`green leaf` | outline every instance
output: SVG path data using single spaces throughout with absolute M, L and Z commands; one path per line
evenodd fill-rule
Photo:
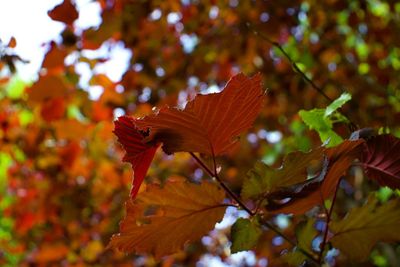
M 256 245 L 259 238 L 262 232 L 258 223 L 255 219 L 251 219 L 239 218 L 231 228 L 231 233 L 232 241 L 231 252 L 234 253 L 242 251 L 251 250 Z
M 307 252 L 312 255 L 314 253 L 312 249 L 312 242 L 318 233 L 314 226 L 315 222 L 315 218 L 311 218 L 305 223 L 301 224 L 296 228 L 297 244 L 293 251 L 282 256 L 284 260 L 291 265 L 296 266 L 300 266 L 307 258 L 300 250 L 300 249 Z
M 290 153 L 284 158 L 282 166 L 277 169 L 272 168 L 264 163 L 257 162 L 252 170 L 249 171 L 248 175 L 248 179 L 245 179 L 242 191 L 242 196 L 247 199 L 251 198 L 256 199 L 261 196 L 274 192 L 282 188 L 297 184 L 306 181 L 308 178 L 308 170 L 313 163 L 322 161 L 324 153 L 324 148 L 321 147 L 306 153 L 298 151 Z
M 343 106 L 344 104 L 350 100 L 351 100 L 352 96 L 348 93 L 342 93 L 340 97 L 333 101 L 325 110 L 325 117 L 327 117 L 329 116 L 335 111 L 339 108 Z
M 393 241 L 400 241 L 400 231 L 398 230 L 400 223 L 400 199 L 395 199 L 378 206 L 379 201 L 372 193 L 364 206 L 352 209 L 344 219 L 330 223 L 330 229 L 334 234 L 330 241 L 333 245 L 335 247 L 339 249 L 351 259 L 357 261 L 363 261 L 367 259 L 372 249 L 377 242 L 382 241 L 390 242 Z
M 325 109 L 313 109 L 308 111 L 302 110 L 299 111 L 299 115 L 308 127 L 317 131 L 319 135 L 322 142 L 328 142 L 327 147 L 332 147 L 339 144 L 344 140 L 332 130 L 334 122 L 343 121 L 347 121 L 347 118 L 340 114 L 335 113 L 336 110 L 342 106 L 351 99 L 351 95 L 348 93 L 343 93 L 339 98 L 334 101 Z

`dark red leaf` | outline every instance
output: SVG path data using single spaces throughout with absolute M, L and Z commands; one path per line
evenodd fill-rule
M 155 153 L 159 145 L 144 144 L 143 140 L 146 135 L 138 130 L 135 124 L 135 119 L 127 116 L 123 116 L 118 118 L 115 122 L 115 127 L 114 134 L 118 137 L 118 141 L 122 144 L 126 152 L 123 160 L 132 164 L 134 172 L 133 186 L 131 192 L 131 197 L 133 198 L 136 196 L 149 168 Z
M 62 22 L 68 25 L 72 25 L 73 22 L 77 19 L 79 15 L 75 7 L 71 2 L 71 0 L 64 0 L 64 2 L 59 5 L 58 5 L 52 10 L 48 12 L 48 14 L 53 20 Z
M 393 189 L 397 189 L 400 188 L 400 139 L 388 134 L 386 135 L 380 135 L 369 139 L 364 145 L 361 161 L 368 177 L 377 181 L 380 185 L 389 187 Z

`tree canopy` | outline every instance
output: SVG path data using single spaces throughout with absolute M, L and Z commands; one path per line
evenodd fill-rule
M 156 266 L 206 266 L 215 260 L 235 266 L 318 266 L 324 263 L 331 266 L 400 266 L 399 240 L 400 134 L 400 2 L 387 0 L 349 1 L 340 0 L 266 1 L 190 1 L 92 0 L 101 9 L 101 22 L 98 27 L 78 28 L 75 22 L 81 15 L 74 0 L 65 0 L 47 13 L 50 18 L 63 24 L 65 28 L 57 39 L 45 44 L 48 49 L 36 79 L 32 81 L 20 80 L 17 64 L 30 64 L 13 51 L 19 39 L 3 40 L 0 45 L 0 264 L 6 266 Z M 129 65 L 119 78 L 98 70 L 112 58 L 113 51 L 123 48 L 130 53 Z M 82 66 L 90 70 L 89 78 L 82 74 Z

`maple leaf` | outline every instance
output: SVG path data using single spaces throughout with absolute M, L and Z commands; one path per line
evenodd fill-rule
M 377 181 L 380 185 L 389 187 L 393 189 L 400 189 L 400 139 L 388 134 L 386 135 L 381 135 L 370 138 L 364 145 L 361 161 L 368 177 Z
M 135 125 L 135 121 L 132 117 L 123 116 L 118 118 L 115 122 L 115 127 L 114 132 L 118 139 L 118 140 L 122 145 L 126 152 L 123 161 L 131 163 L 132 167 L 134 171 L 134 177 L 130 194 L 133 199 L 136 196 L 149 168 L 156 151 L 159 145 L 151 145 L 143 143 L 144 134 L 137 129 Z
M 162 142 L 164 151 L 168 154 L 182 151 L 191 152 L 199 152 L 204 154 L 217 156 L 228 152 L 235 142 L 235 138 L 242 132 L 246 130 L 251 126 L 261 109 L 264 95 L 261 85 L 261 77 L 259 73 L 251 78 L 249 78 L 242 74 L 238 74 L 229 80 L 223 92 L 205 95 L 197 95 L 195 99 L 187 103 L 186 107 L 182 110 L 175 108 L 163 108 L 158 111 L 158 114 L 152 115 L 136 121 L 136 125 L 142 130 L 146 130 L 150 129 L 150 134 L 146 139 L 147 142 Z
M 395 199 L 378 206 L 378 201 L 374 195 L 371 195 L 364 206 L 352 209 L 343 220 L 332 222 L 331 221 L 330 228 L 334 234 L 330 241 L 333 245 L 344 253 L 351 259 L 358 261 L 362 261 L 367 259 L 371 250 L 377 242 L 382 241 L 390 242 L 393 241 L 400 241 L 400 232 L 398 229 L 400 222 L 400 199 Z
M 149 185 L 144 192 L 140 193 L 134 202 L 128 201 L 126 204 L 127 211 L 125 219 L 122 221 L 119 234 L 113 236 L 109 244 L 109 247 L 117 248 L 122 251 L 126 252 L 147 253 L 153 253 L 157 258 L 174 253 L 183 247 L 187 242 L 194 241 L 199 239 L 213 229 L 216 223 L 222 220 L 227 205 L 222 203 L 225 195 L 223 191 L 214 184 L 205 182 L 200 185 L 193 184 L 183 181 L 170 181 L 162 188 L 157 185 Z

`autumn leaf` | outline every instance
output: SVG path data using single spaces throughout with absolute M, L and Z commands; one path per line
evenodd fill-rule
M 44 101 L 50 98 L 61 97 L 65 97 L 68 91 L 68 87 L 65 84 L 61 77 L 53 75 L 45 75 L 39 77 L 38 81 L 28 88 L 27 89 L 28 96 L 30 101 L 39 102 Z
M 275 169 L 261 162 L 257 162 L 252 170 L 249 171 L 248 176 L 243 185 L 242 194 L 243 198 L 249 198 L 256 199 L 261 196 L 265 196 L 281 189 L 287 187 L 306 181 L 308 177 L 308 170 L 313 163 L 322 162 L 325 148 L 321 147 L 306 153 L 298 151 L 289 154 L 284 158 L 281 168 Z
M 48 12 L 48 16 L 49 15 L 51 19 L 62 22 L 68 25 L 72 25 L 73 22 L 77 19 L 79 15 L 74 5 L 75 4 L 72 4 L 71 0 L 64 0 L 61 4 L 57 5 L 54 9 Z
M 126 152 L 123 161 L 131 163 L 134 171 L 134 177 L 130 194 L 133 199 L 136 196 L 149 168 L 156 151 L 159 145 L 151 145 L 143 143 L 144 134 L 140 132 L 137 128 L 135 124 L 136 121 L 133 118 L 124 116 L 118 118 L 115 122 L 115 127 L 114 134 L 118 137 L 118 141 L 122 144 Z
M 386 135 L 381 135 L 370 138 L 364 145 L 361 161 L 367 175 L 370 178 L 377 181 L 380 185 L 389 187 L 393 189 L 400 189 L 400 139 L 388 134 Z
M 335 147 L 326 149 L 326 156 L 329 162 L 328 170 L 323 181 L 319 187 L 305 197 L 298 198 L 294 197 L 290 199 L 281 205 L 267 206 L 267 210 L 274 213 L 286 213 L 301 214 L 307 211 L 316 205 L 323 204 L 324 200 L 330 197 L 334 191 L 338 181 L 346 172 L 355 159 L 359 157 L 361 146 L 364 140 L 351 141 L 347 140 Z
M 145 139 L 149 143 L 153 143 L 162 142 L 164 151 L 168 154 L 182 151 L 191 152 L 197 152 L 217 156 L 228 152 L 235 142 L 239 134 L 246 130 L 251 126 L 261 109 L 264 95 L 261 85 L 261 78 L 260 74 L 254 76 L 249 78 L 242 74 L 238 74 L 229 81 L 223 91 L 219 93 L 204 95 L 197 95 L 195 99 L 189 102 L 183 110 L 175 108 L 163 108 L 159 110 L 157 114 L 145 117 L 144 119 L 136 121 L 136 125 L 142 130 L 146 130 L 150 129 L 150 135 Z
M 200 185 L 193 184 L 183 181 L 170 181 L 162 188 L 157 185 L 151 185 L 147 187 L 145 192 L 140 193 L 134 202 L 130 201 L 126 203 L 126 218 L 122 221 L 119 234 L 113 236 L 110 242 L 109 247 L 117 248 L 122 251 L 126 252 L 145 253 L 153 253 L 157 258 L 174 253 L 181 249 L 187 242 L 191 242 L 199 239 L 213 229 L 216 223 L 222 219 L 227 205 L 222 203 L 224 198 L 224 192 L 212 183 L 204 182 Z
M 255 217 L 251 218 L 252 219 L 239 218 L 233 225 L 231 229 L 231 235 L 232 241 L 231 252 L 234 253 L 242 251 L 249 250 L 253 249 L 262 233 L 260 226 Z
M 332 222 L 330 225 L 330 229 L 334 234 L 330 241 L 334 246 L 347 255 L 351 260 L 362 261 L 367 259 L 371 250 L 377 242 L 382 241 L 389 242 L 396 241 L 400 241 L 400 231 L 398 230 L 400 223 L 400 199 L 395 199 L 378 206 L 378 201 L 374 195 L 371 195 L 364 206 L 352 209 L 345 218 L 339 221 Z

